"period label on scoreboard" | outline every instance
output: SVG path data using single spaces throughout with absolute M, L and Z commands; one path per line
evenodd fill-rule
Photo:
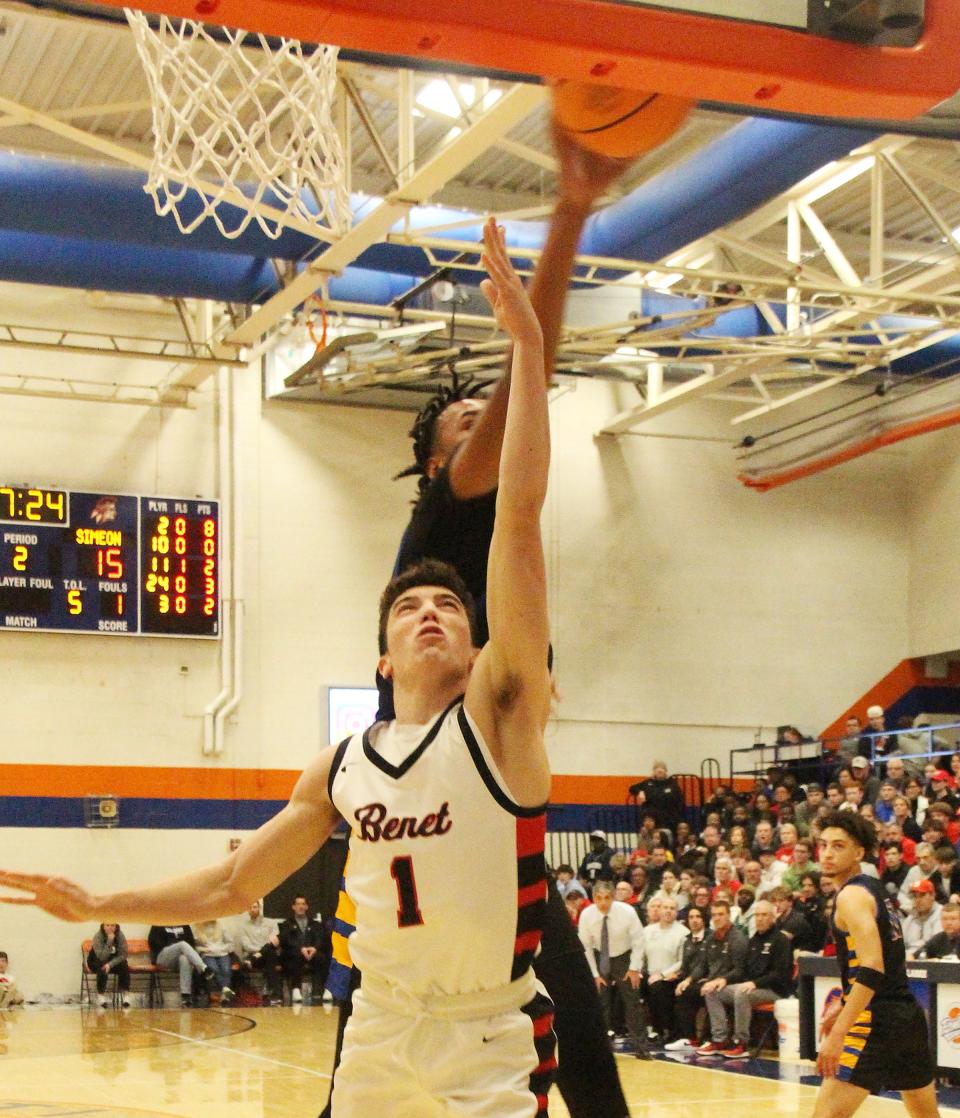
M 17 486 L 0 486 L 0 629 L 19 631 L 59 631 L 124 635 L 155 635 L 217 638 L 220 633 L 219 571 L 220 557 L 218 503 L 214 501 L 65 491 Z

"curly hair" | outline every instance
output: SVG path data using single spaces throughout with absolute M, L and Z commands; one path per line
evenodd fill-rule
M 875 828 L 871 822 L 854 811 L 843 811 L 838 810 L 827 813 L 820 823 L 821 833 L 829 828 L 835 828 L 844 831 L 855 843 L 863 848 L 865 857 L 871 855 L 877 847 L 877 837 Z
M 475 381 L 470 377 L 461 383 L 455 369 L 452 373 L 451 385 L 442 385 L 422 408 L 408 434 L 413 441 L 415 463 L 395 475 L 394 481 L 409 476 L 418 476 L 419 493 L 423 493 L 430 481 L 426 474 L 426 465 L 435 448 L 436 429 L 437 421 L 450 404 L 476 396 L 492 382 L 488 381 Z

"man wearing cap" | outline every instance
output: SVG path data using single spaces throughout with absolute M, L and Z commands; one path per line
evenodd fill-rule
M 861 755 L 851 761 L 851 768 L 856 781 L 863 791 L 862 802 L 874 804 L 879 797 L 880 789 L 880 779 L 871 774 L 871 765 L 869 760 Z
M 892 752 L 896 747 L 896 736 L 886 734 L 886 721 L 883 707 L 879 705 L 871 705 L 867 710 L 868 723 L 866 729 L 866 734 L 879 736 L 867 738 L 868 743 L 872 746 L 872 755 L 876 756 Z
M 612 880 L 613 875 L 609 865 L 615 851 L 607 846 L 605 832 L 599 828 L 591 831 L 589 837 L 590 849 L 581 862 L 578 872 L 580 883 L 590 890 L 598 880 Z
M 910 888 L 913 900 L 913 911 L 903 922 L 902 926 L 905 948 L 908 959 L 915 959 L 926 943 L 941 930 L 941 906 L 935 901 L 935 885 L 928 879 L 923 879 L 914 883 Z
M 932 773 L 930 780 L 932 792 L 929 803 L 945 803 L 951 808 L 951 813 L 955 812 L 958 804 L 957 798 L 951 789 L 950 782 L 950 775 L 945 769 L 938 769 Z

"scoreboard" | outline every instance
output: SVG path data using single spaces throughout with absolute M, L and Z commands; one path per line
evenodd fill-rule
M 0 485 L 0 630 L 39 631 L 218 638 L 220 634 L 219 572 L 220 568 L 219 506 L 216 501 L 83 492 Z

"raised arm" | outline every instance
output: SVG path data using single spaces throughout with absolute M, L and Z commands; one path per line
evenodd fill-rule
M 233 915 L 273 889 L 306 862 L 330 835 L 339 819 L 327 795 L 327 778 L 334 750 L 329 748 L 303 772 L 288 804 L 220 863 L 140 889 L 96 896 L 64 878 L 0 871 L 0 886 L 27 894 L 0 897 L 2 903 L 35 906 L 65 921 L 138 922 L 153 924 L 180 924 Z
M 549 640 L 545 568 L 540 528 L 540 516 L 546 492 L 549 463 L 549 428 L 541 330 L 523 286 L 509 262 L 502 233 L 491 219 L 485 227 L 485 262 L 490 278 L 482 285 L 502 328 L 512 336 L 514 347 L 506 422 L 500 461 L 496 515 L 487 568 L 487 615 L 490 637 L 474 668 L 466 696 L 467 711 L 476 719 L 513 796 L 525 807 L 543 803 L 549 794 L 549 773 L 542 735 L 549 708 L 548 646 Z
M 560 130 L 554 129 L 554 146 L 558 162 L 558 198 L 549 225 L 547 237 L 530 285 L 530 301 L 540 323 L 543 338 L 544 372 L 547 383 L 551 381 L 575 253 L 585 221 L 597 200 L 628 165 L 629 161 L 615 160 L 582 149 Z M 449 477 L 453 494 L 460 499 L 469 499 L 491 492 L 498 483 L 500 454 L 506 419 L 511 362 L 508 358 L 506 370 L 466 441 L 455 454 L 449 465 Z

